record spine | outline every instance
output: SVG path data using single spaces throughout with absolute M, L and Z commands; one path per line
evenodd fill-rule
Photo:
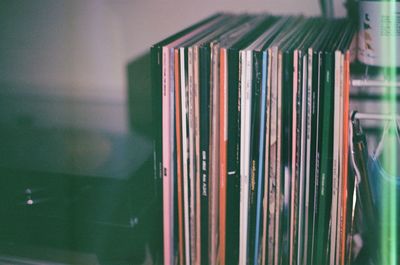
M 331 220 L 331 229 L 330 252 L 330 264 L 335 265 L 336 253 L 337 226 L 338 210 L 339 183 L 340 165 L 339 167 L 340 159 L 339 155 L 340 149 L 340 128 L 341 130 L 340 122 L 341 118 L 340 111 L 340 93 L 341 95 L 340 86 L 340 70 L 341 52 L 337 50 L 335 52 L 335 74 L 334 107 L 334 120 L 333 155 L 333 159 L 332 182 L 332 193 Z
M 196 223 L 195 221 L 196 217 L 195 202 L 196 194 L 195 163 L 196 165 L 195 156 L 195 147 L 194 108 L 194 73 L 193 52 L 193 48 L 189 46 L 187 55 L 188 57 L 188 94 L 189 132 L 189 188 L 190 192 L 189 205 L 189 216 L 190 238 L 190 242 L 191 264 L 195 264 L 196 242 Z
M 211 182 L 210 185 L 211 189 L 210 194 L 210 209 L 211 215 L 209 220 L 210 226 L 210 241 L 209 245 L 210 265 L 217 264 L 217 257 L 219 245 L 219 232 L 218 234 L 219 214 L 218 208 L 219 202 L 219 164 L 220 160 L 219 155 L 219 149 L 220 145 L 219 140 L 219 132 L 220 128 L 219 117 L 219 75 L 218 64 L 219 60 L 218 49 L 215 45 L 211 45 L 211 63 L 212 61 L 211 69 L 212 77 L 211 75 L 212 84 L 211 82 L 212 98 L 212 122 L 210 134 L 211 142 L 210 146 L 212 159 L 210 159 L 211 166 L 210 173 L 210 178 Z
M 190 161 L 188 156 L 189 150 L 188 142 L 189 140 L 188 132 L 189 134 L 188 121 L 189 120 L 188 113 L 188 101 L 187 66 L 187 52 L 184 47 L 180 47 L 180 52 L 181 82 L 181 108 L 182 120 L 181 118 L 182 126 L 182 150 L 183 172 L 183 193 L 184 201 L 184 219 L 185 251 L 185 263 L 190 265 L 190 234 L 189 211 L 189 178 Z
M 282 163 L 281 167 L 282 177 L 283 198 L 282 205 L 282 218 L 281 223 L 282 223 L 281 264 L 288 264 L 290 256 L 290 242 L 292 222 L 291 217 L 291 191 L 293 186 L 294 186 L 291 180 L 291 173 L 293 170 L 291 162 L 292 154 L 292 119 L 293 121 L 292 112 L 293 107 L 292 103 L 293 77 L 294 72 L 293 67 L 293 52 L 290 48 L 281 52 L 282 59 L 281 102 L 282 121 L 281 124 L 281 158 Z
M 176 128 L 176 155 L 177 179 L 176 183 L 177 187 L 177 206 L 178 214 L 177 218 L 178 244 L 178 262 L 183 264 L 184 260 L 183 243 L 184 242 L 183 235 L 183 210 L 182 179 L 182 150 L 181 141 L 182 137 L 181 132 L 181 106 L 180 85 L 179 62 L 179 51 L 174 49 L 174 55 L 175 67 L 174 71 L 175 85 L 175 110 L 176 120 L 175 124 Z
M 309 195 L 308 232 L 308 243 L 307 258 L 309 263 L 312 264 L 312 257 L 314 240 L 313 235 L 314 224 L 315 204 L 315 195 L 316 191 L 315 189 L 318 185 L 318 178 L 316 178 L 315 173 L 316 167 L 318 163 L 316 159 L 317 153 L 318 123 L 319 87 L 318 83 L 319 77 L 319 63 L 318 54 L 315 48 L 310 48 L 309 51 L 310 63 L 312 63 L 313 70 L 313 74 L 311 78 L 311 95 L 310 93 L 311 99 L 311 129 L 310 138 L 311 142 L 310 149 L 309 172 L 310 184 L 309 191 Z
M 270 71 L 268 71 L 268 61 L 269 63 L 268 51 L 263 51 L 263 72 L 265 73 L 266 77 L 264 81 L 265 82 L 264 86 L 266 91 L 266 101 L 265 112 L 266 110 L 265 119 L 265 139 L 264 158 L 265 156 L 264 164 L 265 162 L 263 175 L 264 179 L 264 184 L 263 207 L 263 220 L 262 243 L 261 264 L 267 264 L 268 258 L 268 246 L 269 248 L 268 239 L 269 213 L 269 195 L 270 173 L 270 165 L 269 167 L 270 159 L 270 154 L 269 150 L 270 144 L 270 138 L 271 118 L 270 112 L 271 104 L 271 90 L 269 85 L 270 81 Z
M 346 230 L 347 225 L 348 189 L 348 158 L 349 152 L 348 148 L 349 144 L 349 123 L 348 119 L 349 115 L 349 101 L 350 79 L 350 53 L 348 49 L 345 54 L 344 75 L 344 101 L 343 124 L 344 122 L 343 131 L 343 138 L 344 136 L 343 145 L 343 184 L 342 191 L 343 189 L 342 203 L 343 207 L 342 211 L 343 221 L 341 225 L 341 243 L 340 264 L 345 265 L 346 249 L 346 239 L 347 235 Z
M 290 214 L 292 222 L 290 228 L 289 251 L 289 264 L 295 264 L 296 258 L 295 252 L 296 246 L 297 230 L 296 228 L 298 224 L 297 217 L 297 212 L 298 208 L 297 203 L 297 190 L 298 186 L 297 183 L 298 179 L 296 174 L 297 172 L 297 165 L 296 161 L 297 153 L 297 129 L 298 119 L 297 115 L 298 111 L 298 82 L 299 78 L 298 71 L 298 50 L 293 51 L 293 64 L 292 105 L 292 120 L 291 127 L 292 131 L 291 142 L 291 146 L 292 150 L 291 155 L 291 181 L 292 185 L 291 192 L 291 205 Z
M 253 76 L 251 87 L 252 98 L 251 107 L 251 117 L 250 140 L 250 158 L 251 166 L 249 184 L 250 182 L 249 199 L 249 263 L 252 264 L 252 263 L 256 264 L 257 260 L 258 244 L 259 237 L 258 233 L 259 227 L 257 227 L 257 207 L 258 203 L 257 201 L 259 186 L 258 176 L 260 161 L 261 163 L 259 154 L 261 141 L 260 137 L 261 101 L 262 63 L 259 52 L 255 51 L 252 51 L 248 54 L 253 57 L 252 77 Z
M 173 253 L 172 255 L 173 247 L 173 216 L 172 201 L 173 199 L 171 195 L 172 182 L 170 165 L 171 163 L 170 150 L 171 152 L 170 143 L 170 98 L 169 65 L 169 51 L 168 47 L 163 47 L 163 68 L 162 72 L 163 76 L 163 128 L 163 184 L 164 226 L 164 264 L 173 264 Z
M 220 188 L 220 201 L 219 214 L 220 220 L 219 224 L 220 228 L 219 230 L 220 234 L 220 242 L 219 246 L 220 248 L 219 261 L 221 265 L 225 265 L 226 235 L 226 210 L 227 204 L 226 200 L 227 182 L 227 91 L 227 81 L 225 73 L 226 63 L 226 49 L 220 49 L 220 77 L 219 81 L 220 97 L 220 129 L 219 133 L 220 141 Z
M 251 97 L 251 75 L 252 57 L 245 51 L 241 51 L 242 63 L 242 71 L 243 77 L 241 81 L 243 85 L 241 92 L 241 119 L 242 123 L 241 138 L 241 175 L 240 208 L 240 213 L 241 217 L 240 222 L 240 241 L 239 264 L 246 264 L 248 260 L 248 214 L 249 188 L 250 160 L 249 148 L 250 146 L 250 121 L 251 115 L 250 111 Z
M 306 162 L 305 160 L 307 148 L 306 142 L 307 134 L 307 75 L 308 69 L 307 65 L 308 61 L 306 55 L 300 55 L 301 60 L 300 64 L 302 69 L 301 84 L 301 121 L 300 146 L 300 150 L 299 183 L 300 181 L 299 188 L 299 231 L 297 261 L 298 264 L 303 264 L 304 260 L 305 223 L 305 214 L 306 210 L 305 205 L 305 201 L 306 193 L 305 195 L 306 177 L 305 172 Z
M 272 49 L 270 47 L 268 50 L 268 58 L 269 60 L 268 65 L 269 71 L 268 73 L 271 77 L 269 81 L 269 86 L 271 91 L 270 102 L 271 102 L 270 109 L 270 142 L 269 151 L 270 155 L 269 170 L 269 199 L 268 230 L 268 250 L 267 252 L 268 260 L 267 264 L 274 264 L 275 238 L 275 224 L 276 202 L 276 144 L 276 114 L 276 91 L 274 87 L 274 80 L 276 73 L 273 69 L 275 69 L 275 59 L 273 57 Z
M 256 230 L 255 246 L 254 255 L 254 264 L 260 264 L 262 257 L 262 238 L 263 234 L 262 217 L 262 213 L 265 206 L 263 202 L 264 190 L 265 173 L 264 168 L 266 164 L 265 161 L 265 142 L 266 116 L 265 118 L 267 112 L 266 107 L 266 82 L 267 78 L 266 65 L 266 53 L 259 53 L 259 58 L 261 66 L 261 84 L 260 104 L 259 113 L 260 119 L 259 138 L 260 138 L 258 154 L 257 189 Z
M 322 129 L 321 123 L 323 122 L 321 112 L 321 97 L 322 93 L 321 89 L 323 80 L 322 80 L 325 67 L 323 65 L 323 55 L 320 50 L 318 53 L 318 80 L 316 86 L 316 102 L 315 106 L 316 110 L 316 137 L 315 157 L 314 159 L 315 163 L 314 174 L 314 189 L 313 214 L 313 225 L 311 233 L 312 242 L 311 243 L 310 261 L 313 265 L 315 260 L 316 237 L 316 231 L 318 215 L 319 194 L 320 176 L 320 167 L 321 145 L 321 133 Z
M 316 253 L 315 264 L 325 264 L 327 261 L 325 256 L 328 236 L 328 225 L 329 219 L 331 194 L 332 176 L 332 162 L 333 152 L 332 148 L 333 114 L 332 110 L 334 99 L 333 97 L 334 89 L 332 82 L 334 75 L 331 70 L 333 66 L 332 58 L 332 53 L 327 51 L 324 55 L 326 59 L 325 58 L 326 65 L 323 89 L 323 101 L 322 118 L 325 121 L 322 125 L 321 156 L 320 174 L 319 197 L 318 224 L 317 222 L 316 242 L 319 242 L 316 247 Z
M 209 259 L 208 253 L 209 233 L 209 151 L 210 113 L 210 63 L 211 65 L 210 59 L 211 55 L 209 46 L 205 45 L 200 48 L 200 68 L 203 70 L 199 71 L 201 75 L 200 80 L 200 133 L 201 159 L 201 174 L 202 178 L 201 191 L 201 260 L 205 265 Z
M 162 170 L 163 172 L 162 159 L 162 89 L 163 89 L 162 82 L 162 51 L 159 45 L 155 45 L 150 49 L 151 57 L 152 97 L 153 99 L 152 106 L 153 134 L 153 159 L 154 163 L 153 170 L 154 174 L 155 192 L 157 200 L 161 206 L 159 220 L 164 220 L 163 219 L 163 211 L 162 207 L 163 195 L 162 193 L 163 189 L 163 177 Z M 155 244 L 159 244 L 163 242 L 163 233 L 160 229 L 159 237 L 158 240 L 155 240 Z M 163 226 L 163 221 L 161 221 L 159 227 L 162 228 Z M 156 258 L 156 260 L 158 256 L 158 252 Z
M 231 48 L 227 50 L 227 60 L 228 100 L 228 127 L 227 168 L 228 173 L 227 182 L 227 200 L 226 225 L 227 229 L 226 238 L 226 260 L 227 264 L 237 264 L 239 259 L 239 224 L 240 214 L 238 210 L 240 207 L 240 89 L 240 72 L 239 53 L 237 49 Z

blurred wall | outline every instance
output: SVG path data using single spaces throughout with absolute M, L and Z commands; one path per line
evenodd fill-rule
M 184 27 L 218 11 L 251 12 L 269 12 L 277 14 L 299 14 L 316 15 L 320 14 L 318 0 L 217 0 L 134 0 L 130 1 L 118 0 L 46 0 L 28 1 L 17 0 L 13 1 L 0 1 L 0 94 L 19 94 L 75 101 L 104 102 L 117 104 L 125 102 L 127 81 L 126 66 L 142 53 L 146 52 L 153 43 Z M 126 124 L 118 124 L 114 122 L 112 130 L 123 131 L 127 129 Z M 90 127 L 110 129 L 100 121 L 98 125 L 94 123 Z M 73 116 L 67 126 L 73 125 L 73 119 L 77 119 L 80 125 L 79 116 Z M 124 107 L 119 106 L 115 113 L 125 113 Z M 87 114 L 95 116 L 99 113 Z M 125 123 L 126 119 L 120 119 Z

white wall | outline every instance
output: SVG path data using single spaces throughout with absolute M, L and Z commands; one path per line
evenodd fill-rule
M 42 95 L 75 100 L 124 102 L 126 93 L 126 79 L 125 72 L 127 63 L 142 53 L 148 51 L 151 44 L 186 26 L 218 11 L 251 12 L 262 12 L 316 15 L 320 14 L 318 0 L 189 0 L 135 0 L 131 1 L 119 0 L 47 0 L 27 1 L 18 0 L 0 2 L 0 92 Z M 122 123 L 120 128 L 127 128 Z
M 113 1 L 112 7 L 121 19 L 125 38 L 125 54 L 128 58 L 132 58 L 144 51 L 153 43 L 169 35 L 218 11 L 237 12 L 268 12 L 276 14 L 297 14 L 316 15 L 320 14 L 318 0 L 216 0 L 151 0 L 147 1 Z
M 121 28 L 120 20 L 105 1 L 78 1 L 42 0 L 40 1 L 9 1 L 0 7 L 0 49 L 0 83 L 10 84 L 15 89 L 20 89 L 24 92 L 39 94 L 45 93 L 51 96 L 59 96 L 93 98 L 110 98 L 118 100 L 123 99 L 124 71 L 123 37 Z

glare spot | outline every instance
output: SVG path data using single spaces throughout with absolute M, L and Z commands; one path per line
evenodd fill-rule
M 137 224 L 138 224 L 139 221 L 137 217 L 133 217 L 135 218 L 130 218 L 130 226 L 133 227 Z

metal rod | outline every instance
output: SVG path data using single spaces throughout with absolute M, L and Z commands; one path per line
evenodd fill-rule
M 352 79 L 351 82 L 351 86 L 356 87 L 400 87 L 400 82 L 391 82 L 384 80 L 378 80 L 360 79 Z
M 391 120 L 396 119 L 400 121 L 400 116 L 396 115 L 385 114 L 367 113 L 362 113 L 358 112 L 354 114 L 354 118 L 360 120 Z

